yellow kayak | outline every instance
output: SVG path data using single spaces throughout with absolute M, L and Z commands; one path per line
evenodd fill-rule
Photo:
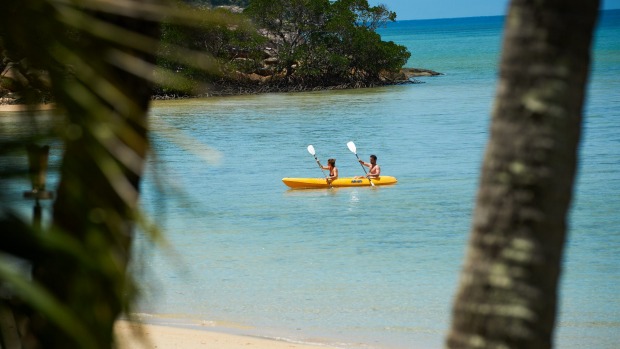
M 291 188 L 297 189 L 330 188 L 325 178 L 283 178 L 282 180 L 284 184 Z M 331 187 L 355 187 L 372 186 L 368 178 L 362 178 L 345 177 L 343 178 L 339 178 L 331 183 Z M 397 178 L 390 176 L 381 176 L 380 178 L 372 179 L 372 183 L 376 186 L 383 185 L 391 185 L 397 183 Z

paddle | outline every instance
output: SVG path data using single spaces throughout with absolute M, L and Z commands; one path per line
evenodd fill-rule
M 322 172 L 330 188 L 332 188 L 332 186 L 329 180 L 327 175 L 325 173 L 316 155 L 315 149 L 314 149 L 313 145 L 309 145 L 307 148 L 308 152 L 313 156 Z
M 356 147 L 353 141 L 349 141 L 347 144 L 348 149 L 355 154 L 358 160 L 359 163 L 360 159 L 356 152 Z M 367 172 L 364 165 L 360 163 L 366 175 L 367 175 Z M 370 178 L 368 178 L 371 185 L 372 186 L 374 187 L 375 185 Z

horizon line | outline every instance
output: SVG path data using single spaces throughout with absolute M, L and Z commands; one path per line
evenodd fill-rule
M 485 17 L 505 17 L 506 15 L 507 14 L 487 15 L 465 16 L 448 17 L 444 17 L 422 18 L 402 19 L 398 19 L 398 12 L 396 22 L 400 21 L 404 21 L 431 20 L 452 19 L 478 18 Z M 620 7 L 616 8 L 614 8 L 600 9 L 599 12 L 612 11 L 620 11 Z

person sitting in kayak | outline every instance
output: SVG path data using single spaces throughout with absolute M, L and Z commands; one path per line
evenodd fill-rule
M 336 166 L 336 160 L 332 158 L 331 158 L 327 160 L 328 164 L 328 166 L 322 166 L 319 161 L 319 165 L 322 169 L 331 171 L 329 173 L 329 177 L 326 178 L 327 182 L 330 183 L 337 179 L 338 177 L 338 170 Z
M 370 163 L 364 162 L 364 161 L 360 159 L 359 162 L 364 166 L 369 167 L 369 170 L 366 176 L 358 176 L 355 178 L 364 178 L 364 177 L 372 179 L 376 179 L 380 177 L 380 173 L 381 171 L 380 166 L 376 164 L 377 159 L 376 155 L 372 154 L 374 155 L 370 155 Z

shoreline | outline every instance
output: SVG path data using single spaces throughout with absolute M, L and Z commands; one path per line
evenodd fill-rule
M 22 112 L 33 111 L 52 110 L 56 108 L 56 106 L 54 103 L 42 104 L 37 104 L 29 106 L 25 104 L 0 104 L 0 112 Z
M 188 99 L 195 98 L 224 97 L 246 95 L 254 95 L 270 93 L 286 93 L 352 89 L 363 88 L 367 88 L 408 84 L 418 84 L 424 82 L 414 79 L 418 77 L 432 77 L 444 75 L 444 74 L 433 70 L 420 68 L 401 68 L 400 72 L 391 78 L 385 80 L 381 83 L 364 86 L 339 85 L 333 86 L 310 86 L 296 85 L 292 86 L 264 85 L 225 84 L 212 91 L 190 95 L 162 94 L 155 93 L 151 97 L 151 101 Z M 0 112 L 19 112 L 36 110 L 34 111 L 55 109 L 55 103 L 46 103 L 34 104 L 29 107 L 25 104 L 16 103 L 18 96 L 0 96 Z
M 335 346 L 326 342 L 298 342 L 281 338 L 275 338 L 219 332 L 205 327 L 186 327 L 156 324 L 127 320 L 119 320 L 115 323 L 114 330 L 118 349 L 150 348 L 165 349 L 179 348 L 188 349 L 238 349 L 251 347 L 253 349 L 342 349 L 346 347 Z

